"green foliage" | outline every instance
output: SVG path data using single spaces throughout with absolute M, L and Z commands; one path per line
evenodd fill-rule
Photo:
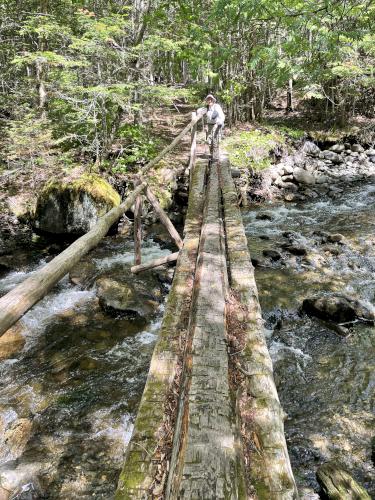
M 136 164 L 143 164 L 155 157 L 158 150 L 158 142 L 155 138 L 151 138 L 149 131 L 145 127 L 137 125 L 125 124 L 119 128 L 118 137 L 122 145 L 121 155 L 117 159 L 112 167 L 112 172 L 118 172 L 125 173 L 128 169 Z
M 261 170 L 269 167 L 272 162 L 272 156 L 276 149 L 282 148 L 285 144 L 285 139 L 282 135 L 275 131 L 266 132 L 256 129 L 244 131 L 234 133 L 223 141 L 223 146 L 228 152 L 229 158 L 232 164 L 239 168 L 251 168 L 255 170 Z

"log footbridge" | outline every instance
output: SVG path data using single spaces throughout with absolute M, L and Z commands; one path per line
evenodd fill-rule
M 103 217 L 95 228 L 79 239 L 38 273 L 0 299 L 0 334 L 4 332 L 53 286 L 85 253 L 96 245 L 116 219 L 131 206 L 135 205 L 135 266 L 131 269 L 135 272 L 177 259 L 175 273 L 131 439 L 127 448 L 115 499 L 240 499 L 285 500 L 298 498 L 284 435 L 284 414 L 280 405 L 273 377 L 272 364 L 265 339 L 254 274 L 228 160 L 223 156 L 217 161 L 196 157 L 197 122 L 203 117 L 194 114 L 191 121 L 173 142 L 156 159 L 143 169 L 143 174 L 191 130 L 190 183 L 187 215 L 182 240 L 141 176 L 133 192 L 124 203 Z M 146 264 L 141 264 L 140 235 L 141 195 L 143 191 L 178 245 L 179 251 L 163 259 Z M 17 312 L 13 301 L 19 301 Z

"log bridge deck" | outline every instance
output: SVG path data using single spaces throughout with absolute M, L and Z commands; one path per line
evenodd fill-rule
M 284 435 L 284 414 L 280 405 L 273 377 L 272 364 L 263 333 L 263 325 L 253 270 L 228 160 L 222 157 L 218 162 L 196 157 L 197 124 L 204 114 L 193 113 L 192 120 L 162 152 L 142 169 L 133 192 L 118 206 L 99 219 L 97 225 L 33 275 L 0 298 L 0 336 L 5 333 L 66 274 L 88 252 L 97 245 L 123 213 L 134 205 L 135 273 L 177 259 L 176 270 L 131 439 L 127 449 L 115 499 L 239 499 L 286 500 L 298 498 Z M 145 180 L 145 174 L 191 131 L 189 200 L 183 238 L 178 234 Z M 150 203 L 179 249 L 176 253 L 146 264 L 141 264 L 141 230 L 142 192 L 146 195 Z
M 232 179 L 228 160 L 222 157 L 218 163 L 198 159 L 192 172 L 189 199 L 182 247 L 178 255 L 175 274 L 132 436 L 127 449 L 115 500 L 153 498 L 178 499 L 298 499 L 285 441 L 283 424 L 284 415 L 280 405 L 272 374 L 272 364 L 266 345 L 256 286 L 240 212 L 237 206 L 237 194 Z

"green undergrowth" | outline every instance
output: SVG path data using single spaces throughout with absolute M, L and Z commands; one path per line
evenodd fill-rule
M 223 148 L 227 151 L 231 164 L 238 168 L 251 168 L 257 171 L 267 168 L 272 164 L 275 153 L 282 150 L 286 147 L 286 143 L 284 135 L 275 130 L 270 130 L 264 131 L 257 129 L 242 131 L 235 131 L 223 141 Z

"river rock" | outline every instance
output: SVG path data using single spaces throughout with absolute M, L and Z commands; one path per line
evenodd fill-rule
M 308 254 L 307 253 L 307 249 L 303 246 L 296 243 L 294 244 L 282 244 L 281 247 L 285 250 L 294 255 L 300 256 Z
M 360 153 L 364 152 L 364 148 L 359 144 L 355 144 L 351 145 L 351 151 L 353 152 Z
M 293 166 L 287 163 L 285 165 L 284 163 L 283 169 L 283 173 L 286 175 L 292 174 L 294 169 Z
M 148 291 L 145 284 L 135 281 L 132 283 L 120 282 L 111 278 L 101 278 L 96 281 L 97 289 L 97 294 L 101 307 L 109 312 L 120 313 L 131 317 L 136 316 L 147 319 L 153 316 L 159 305 L 157 298 L 152 293 Z
M 329 500 L 372 500 L 364 488 L 357 483 L 347 471 L 334 462 L 328 462 L 320 466 L 317 472 L 317 479 L 320 485 L 325 498 Z
M 276 261 L 281 259 L 281 255 L 278 251 L 270 249 L 265 249 L 264 251 L 263 249 L 263 254 L 265 257 L 269 257 L 271 260 Z
M 32 430 L 32 421 L 25 418 L 16 418 L 16 419 L 7 424 L 6 422 L 1 422 L 0 426 L 1 430 L 1 436 L 0 440 L 1 448 L 0 456 L 2 460 L 15 460 L 22 455 L 30 438 Z
M 0 360 L 8 359 L 12 357 L 17 353 L 22 350 L 26 342 L 25 338 L 23 334 L 24 332 L 22 327 L 19 322 L 5 332 L 0 338 Z
M 302 168 L 296 167 L 294 170 L 293 174 L 296 181 L 302 184 L 310 185 L 314 185 L 315 183 L 315 179 L 313 175 Z
M 321 151 L 319 147 L 314 143 L 310 141 L 306 141 L 303 146 L 302 151 L 306 154 L 315 157 L 319 156 L 319 155 Z
M 343 243 L 345 239 L 345 238 L 342 234 L 338 233 L 334 233 L 336 234 L 328 234 L 327 236 L 327 240 L 332 243 Z
M 336 153 L 332 151 L 326 150 L 322 152 L 323 158 L 326 160 L 328 160 L 335 164 L 337 164 L 342 163 L 343 159 Z
M 344 144 L 336 144 L 329 148 L 329 150 L 339 154 L 345 151 L 345 147 Z
M 305 299 L 303 302 L 302 307 L 303 311 L 312 316 L 338 323 L 352 322 L 358 319 L 374 322 L 375 320 L 375 309 L 371 304 L 363 302 L 354 298 L 342 295 L 325 295 L 323 296 L 317 296 Z
M 258 220 L 265 220 L 272 221 L 274 218 L 273 214 L 268 212 L 257 213 L 256 218 Z
M 119 195 L 106 180 L 97 175 L 91 174 L 85 174 L 75 179 L 51 180 L 44 188 L 38 197 L 36 210 L 33 224 L 35 229 L 54 234 L 67 234 L 80 235 L 85 233 L 95 226 L 99 218 L 114 207 L 119 205 L 121 200 Z

